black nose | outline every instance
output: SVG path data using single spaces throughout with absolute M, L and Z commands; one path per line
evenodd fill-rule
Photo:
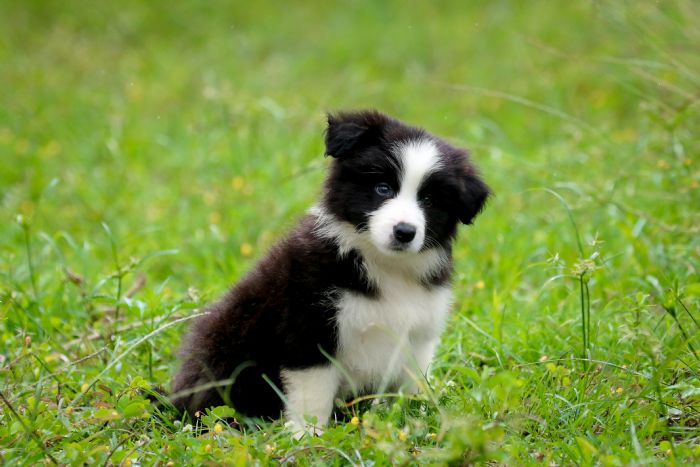
M 396 240 L 402 243 L 407 243 L 413 240 L 415 236 L 416 232 L 416 227 L 410 224 L 403 222 L 401 222 L 394 226 L 393 230 L 394 236 Z

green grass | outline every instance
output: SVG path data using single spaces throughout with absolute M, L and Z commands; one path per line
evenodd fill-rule
M 335 464 L 435 463 L 509 465 L 700 465 L 700 32 L 700 6 L 694 1 L 634 2 L 306 2 L 300 4 L 138 1 L 110 2 L 4 1 L 0 29 L 0 464 L 157 464 L 246 463 Z M 174 355 L 188 318 L 234 283 L 316 198 L 327 162 L 321 157 L 324 110 L 375 107 L 470 148 L 496 195 L 474 227 L 462 229 L 456 251 L 455 306 L 436 359 L 430 388 L 418 397 L 393 397 L 347 409 L 358 418 L 332 425 L 322 437 L 292 441 L 280 422 L 248 426 L 242 433 L 218 421 L 228 413 L 221 408 L 203 417 L 206 434 L 155 413 L 142 390 L 168 383 L 178 364 Z

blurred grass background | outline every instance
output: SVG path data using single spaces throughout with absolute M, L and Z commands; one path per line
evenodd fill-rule
M 315 463 L 485 462 L 608 465 L 700 462 L 698 348 L 700 289 L 700 169 L 699 164 L 700 4 L 692 1 L 372 2 L 93 2 L 71 1 L 4 1 L 0 11 L 0 389 L 5 399 L 0 414 L 0 459 L 9 465 L 39 462 L 92 463 L 241 461 Z M 322 136 L 325 110 L 374 107 L 469 148 L 496 195 L 474 227 L 463 230 L 457 251 L 456 306 L 436 363 L 433 387 L 424 401 L 397 400 L 357 413 L 360 425 L 339 424 L 318 440 L 289 441 L 278 422 L 242 437 L 233 429 L 198 437 L 167 421 L 140 417 L 149 407 L 135 388 L 166 384 L 177 365 L 174 355 L 184 323 L 139 342 L 143 336 L 211 301 L 239 277 L 313 203 L 324 175 Z

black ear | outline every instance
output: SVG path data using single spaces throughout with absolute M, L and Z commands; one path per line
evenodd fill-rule
M 326 154 L 336 158 L 344 158 L 363 148 L 378 142 L 381 137 L 383 128 L 391 120 L 381 113 L 374 111 L 359 111 L 357 112 L 346 112 L 327 115 L 328 126 L 325 133 Z
M 462 190 L 460 194 L 460 203 L 458 216 L 460 221 L 465 224 L 472 224 L 474 219 L 482 210 L 488 198 L 491 194 L 491 190 L 477 175 L 472 173 L 463 178 L 463 182 Z

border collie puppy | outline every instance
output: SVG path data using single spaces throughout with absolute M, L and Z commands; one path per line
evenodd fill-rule
M 277 418 L 283 413 L 299 433 L 326 424 L 332 413 L 335 399 L 390 390 L 416 391 L 427 372 L 450 308 L 451 245 L 456 236 L 458 223 L 471 224 L 486 202 L 490 190 L 480 178 L 467 153 L 430 134 L 375 111 L 329 114 L 325 136 L 326 154 L 333 157 L 321 201 L 242 280 L 192 324 L 181 350 L 183 366 L 174 380 L 171 399 L 176 407 L 192 414 L 212 406 L 229 405 L 247 416 Z

